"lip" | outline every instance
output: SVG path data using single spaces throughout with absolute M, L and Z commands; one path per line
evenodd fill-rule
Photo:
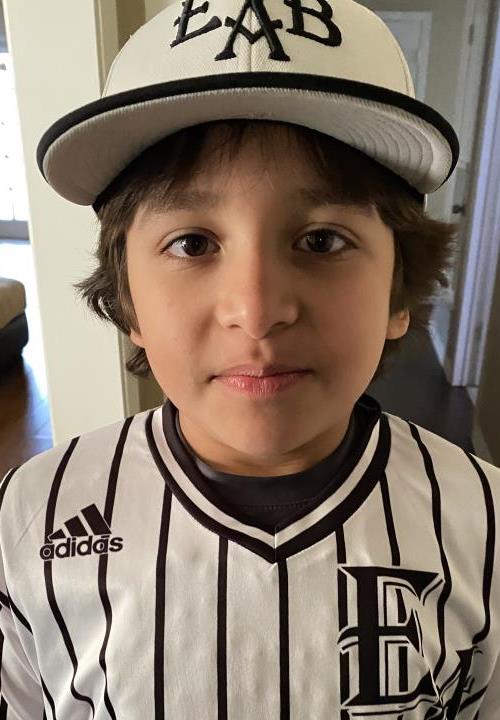
M 281 373 L 276 375 L 260 377 L 255 377 L 243 375 L 235 376 L 216 376 L 214 380 L 224 385 L 233 391 L 258 399 L 264 399 L 272 397 L 277 394 L 290 389 L 311 373 L 311 371 L 297 371 L 289 373 Z
M 260 378 L 292 373 L 305 372 L 309 372 L 309 369 L 300 367 L 276 363 L 274 363 L 262 366 L 247 364 L 234 366 L 225 370 L 214 377 L 239 377 L 243 376 Z

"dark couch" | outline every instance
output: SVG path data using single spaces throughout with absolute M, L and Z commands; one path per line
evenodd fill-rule
M 24 285 L 19 281 L 8 278 L 0 277 L 0 369 L 6 369 L 21 356 L 22 350 L 29 340 L 28 324 L 25 312 L 26 306 L 26 295 Z

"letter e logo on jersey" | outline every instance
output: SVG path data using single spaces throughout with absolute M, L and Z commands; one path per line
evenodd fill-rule
M 351 716 L 384 714 L 411 710 L 421 700 L 432 701 L 437 699 L 431 674 L 423 656 L 422 633 L 418 612 L 432 591 L 442 584 L 437 573 L 394 567 L 343 567 L 339 569 L 340 632 L 338 640 L 340 652 L 340 682 L 342 706 Z M 415 671 L 419 666 L 422 672 L 418 676 Z

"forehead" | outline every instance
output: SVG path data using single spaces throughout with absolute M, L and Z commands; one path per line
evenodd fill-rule
M 276 124 L 261 124 L 253 127 L 253 133 L 241 142 L 236 143 L 234 135 L 227 139 L 224 127 L 215 125 L 207 135 L 196 161 L 189 174 L 179 183 L 172 177 L 167 191 L 159 187 L 144 200 L 143 211 L 164 212 L 203 210 L 208 211 L 220 208 L 234 194 L 248 192 L 254 185 L 263 186 L 292 209 L 306 209 L 335 205 L 354 210 L 366 217 L 373 217 L 377 214 L 372 202 L 353 192 L 350 172 L 345 172 L 346 162 L 336 167 L 334 157 L 329 159 L 327 172 L 319 170 L 306 143 L 299 141 L 303 139 L 299 129 L 292 126 Z

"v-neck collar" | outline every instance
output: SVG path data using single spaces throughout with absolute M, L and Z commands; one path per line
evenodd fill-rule
M 149 447 L 156 464 L 172 493 L 188 512 L 202 525 L 217 534 L 238 543 L 272 563 L 292 555 L 317 542 L 343 524 L 345 520 L 357 510 L 374 488 L 386 466 L 390 449 L 390 431 L 387 417 L 382 412 L 376 400 L 364 394 L 358 402 L 365 402 L 373 412 L 373 423 L 369 425 L 359 444 L 340 467 L 332 479 L 306 508 L 299 509 L 296 515 L 275 527 L 274 533 L 269 531 L 259 520 L 250 521 L 239 513 L 237 508 L 228 504 L 217 494 L 179 438 L 175 428 L 176 408 L 168 398 L 165 403 L 148 414 L 146 421 L 146 434 Z

